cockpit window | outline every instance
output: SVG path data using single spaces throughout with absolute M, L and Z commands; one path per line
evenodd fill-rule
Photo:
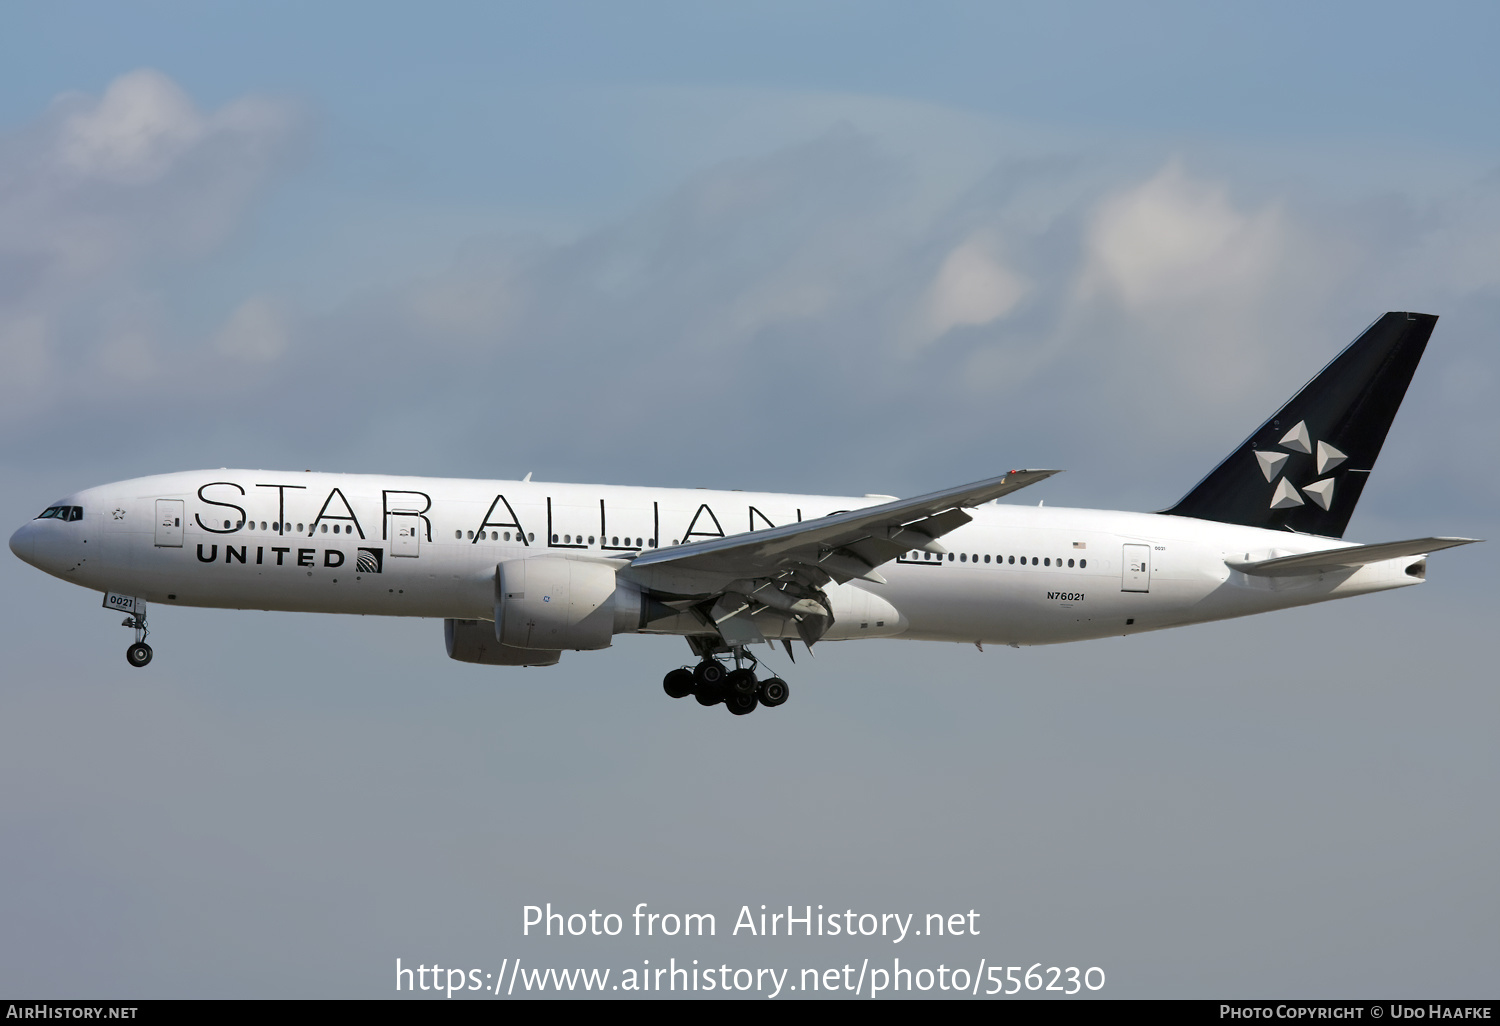
M 66 521 L 80 521 L 83 517 L 83 508 L 76 506 L 54 506 L 48 508 L 35 519 L 58 519 Z

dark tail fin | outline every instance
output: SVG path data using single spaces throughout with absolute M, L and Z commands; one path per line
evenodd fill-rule
M 1278 528 L 1334 538 L 1341 538 L 1438 318 L 1433 315 L 1393 312 L 1383 315 L 1173 507 L 1161 513 L 1263 528 Z

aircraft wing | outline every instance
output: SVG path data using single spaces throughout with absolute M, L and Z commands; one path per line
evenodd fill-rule
M 875 567 L 911 550 L 946 552 L 935 540 L 973 519 L 964 511 L 1057 474 L 1058 470 L 1013 470 L 1005 475 L 918 496 L 778 527 L 641 553 L 629 563 L 631 568 L 664 568 L 720 574 L 726 579 L 769 577 L 790 569 L 821 571 L 839 584 L 856 579 L 885 583 Z
M 1307 575 L 1349 569 L 1371 563 L 1408 556 L 1421 555 L 1444 549 L 1477 542 L 1481 540 L 1459 537 L 1432 537 L 1404 541 L 1352 546 L 1256 561 L 1225 560 L 1231 569 L 1254 576 L 1273 577 Z

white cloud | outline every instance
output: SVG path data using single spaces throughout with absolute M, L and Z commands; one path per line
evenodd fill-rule
M 56 129 L 55 155 L 58 165 L 85 177 L 125 185 L 139 185 L 158 179 L 210 130 L 210 121 L 200 114 L 187 95 L 166 76 L 152 69 L 139 69 L 114 80 L 96 102 L 83 98 L 60 101 L 72 111 L 64 116 Z
M 69 394 L 106 387 L 112 378 L 148 379 L 163 362 L 146 358 L 172 345 L 158 333 L 169 320 L 155 317 L 122 331 L 110 324 L 114 311 L 159 304 L 152 276 L 166 274 L 184 257 L 201 257 L 220 245 L 241 221 L 245 210 L 279 165 L 299 118 L 288 106 L 256 97 L 241 98 L 215 111 L 202 112 L 176 83 L 159 71 L 143 68 L 115 78 L 99 97 L 72 92 L 58 97 L 32 125 L 0 137 L 0 322 L 5 325 L 0 352 L 23 372 L 34 402 L 63 388 L 54 368 L 67 365 Z M 265 354 L 272 335 L 263 335 L 254 352 Z
M 1289 233 L 1280 208 L 1271 203 L 1253 212 L 1238 211 L 1229 201 L 1227 187 L 1190 178 L 1176 160 L 1148 181 L 1114 195 L 1101 206 L 1088 235 L 1084 290 L 1107 290 L 1132 311 L 1181 306 L 1208 298 L 1220 301 L 1248 297 L 1259 292 L 1285 253 Z
M 1011 313 L 1030 290 L 1030 282 L 998 261 L 987 244 L 980 238 L 972 238 L 953 249 L 944 260 L 923 299 L 916 342 L 923 345 L 935 340 L 955 327 L 989 324 Z

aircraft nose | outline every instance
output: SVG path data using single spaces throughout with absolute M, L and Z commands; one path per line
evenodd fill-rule
M 30 564 L 35 565 L 34 553 L 35 545 L 35 530 L 33 524 L 27 523 L 14 532 L 8 541 L 12 551 L 17 557 Z

